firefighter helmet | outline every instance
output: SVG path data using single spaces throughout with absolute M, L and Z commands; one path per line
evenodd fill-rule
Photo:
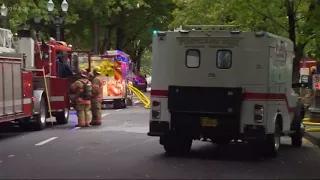
M 101 67 L 100 66 L 96 66 L 94 69 L 95 72 L 99 74 L 101 74 Z
M 81 69 L 80 71 L 80 75 L 83 77 L 87 78 L 87 71 L 85 69 Z

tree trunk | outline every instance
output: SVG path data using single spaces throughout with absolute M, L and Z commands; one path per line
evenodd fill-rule
M 303 55 L 303 48 L 301 53 L 301 47 L 298 47 L 296 41 L 296 19 L 295 21 L 296 14 L 295 14 L 293 2 L 286 0 L 285 3 L 286 8 L 287 12 L 288 22 L 288 28 L 289 37 L 294 44 L 295 57 L 293 60 L 293 64 L 292 79 L 292 83 L 299 82 L 299 64 L 300 60 Z
M 111 42 L 112 31 L 113 27 L 111 25 L 107 25 L 105 28 L 104 37 L 102 42 L 102 46 L 100 46 L 100 54 L 104 54 L 109 48 L 110 50 Z
M 94 53 L 97 54 L 99 53 L 99 44 L 100 32 L 99 34 L 100 28 L 99 23 L 96 21 L 95 20 L 94 27 L 94 37 L 93 35 L 94 39 Z
M 139 48 L 138 49 L 135 53 L 136 54 L 135 59 L 136 69 L 139 73 L 140 72 L 141 62 L 141 58 L 145 49 L 146 48 L 141 47 Z
M 123 46 L 124 35 L 123 30 L 121 27 L 117 27 L 116 32 L 116 49 L 118 50 L 122 50 Z

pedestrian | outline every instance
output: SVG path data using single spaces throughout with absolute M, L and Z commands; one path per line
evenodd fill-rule
M 91 110 L 91 104 L 92 86 L 91 82 L 88 79 L 86 70 L 80 70 L 80 72 L 81 78 L 75 82 L 71 85 L 71 89 L 76 95 L 76 106 L 75 108 L 77 112 L 78 119 L 78 123 L 77 127 L 81 127 L 90 126 Z
M 92 88 L 93 86 L 92 93 L 91 106 L 92 114 L 92 118 L 91 125 L 101 125 L 102 123 L 101 105 L 102 101 L 103 85 L 100 74 L 101 74 L 101 68 L 98 66 L 96 66 L 93 71 Z

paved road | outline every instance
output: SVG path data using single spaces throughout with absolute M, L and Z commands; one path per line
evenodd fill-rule
M 320 178 L 320 159 L 319 150 L 306 140 L 302 149 L 295 149 L 287 145 L 288 139 L 283 139 L 283 146 L 282 155 L 276 159 L 258 159 L 247 146 L 242 144 L 233 144 L 226 149 L 222 149 L 209 142 L 194 142 L 192 152 L 187 157 L 170 157 L 166 156 L 163 149 L 158 143 L 158 138 L 148 137 L 146 134 L 148 130 L 148 110 L 136 106 L 121 110 L 104 110 L 103 126 L 75 129 L 76 118 L 72 114 L 71 121 L 68 125 L 51 127 L 39 132 L 13 132 L 0 134 L 0 179 L 110 179 L 150 179 L 154 178 L 163 179 L 199 179 L 204 178 L 217 179 L 226 178 L 235 179 L 244 178 L 249 179 L 272 178 L 313 179 Z

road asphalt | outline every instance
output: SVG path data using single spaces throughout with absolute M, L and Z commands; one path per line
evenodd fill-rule
M 159 143 L 159 138 L 147 136 L 148 126 L 149 110 L 143 108 L 141 104 L 121 110 L 108 109 L 103 111 L 103 125 L 98 127 L 74 128 L 76 121 L 75 115 L 71 115 L 69 124 L 65 125 L 50 127 L 42 131 L 34 132 L 20 132 L 19 128 L 13 127 L 6 131 L 2 130 L 0 134 L 0 179 L 263 179 L 280 179 L 284 178 L 297 179 L 320 179 L 320 150 L 306 139 L 302 148 L 298 149 L 291 147 L 289 138 L 282 138 L 282 149 L 279 157 L 272 159 L 264 159 L 253 154 L 253 150 L 245 144 L 231 144 L 227 147 L 223 148 L 209 142 L 194 141 L 191 153 L 183 157 L 171 157 L 166 155 L 163 148 Z

